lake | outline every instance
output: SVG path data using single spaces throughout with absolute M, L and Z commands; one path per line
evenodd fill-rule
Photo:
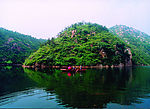
M 150 108 L 150 67 L 148 66 L 120 68 L 87 69 L 85 72 L 63 72 L 58 69 L 24 69 L 21 67 L 4 66 L 0 66 L 0 108 L 112 108 L 129 108 L 133 109 L 138 108 Z

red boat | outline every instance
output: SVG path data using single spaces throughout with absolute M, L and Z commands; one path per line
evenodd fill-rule
M 63 71 L 69 71 L 67 72 L 72 71 L 79 72 L 87 70 L 85 69 L 74 69 L 76 70 L 72 69 L 71 70 L 69 69 L 59 69 Z

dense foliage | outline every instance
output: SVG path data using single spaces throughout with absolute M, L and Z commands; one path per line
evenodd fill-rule
M 41 43 L 44 43 L 45 40 L 41 39 L 37 39 L 30 36 L 24 35 L 17 32 L 10 31 L 3 28 L 0 28 L 0 63 L 7 63 L 12 64 L 10 63 L 17 64 L 22 64 L 24 62 L 25 58 L 29 56 L 31 52 L 32 52 L 38 49 L 39 48 Z
M 72 25 L 64 29 L 63 31 L 58 34 L 57 38 L 53 38 L 49 40 L 40 48 L 34 53 L 30 55 L 28 59 L 26 59 L 24 64 L 27 65 L 43 64 L 48 65 L 101 65 L 99 64 L 106 65 L 117 65 L 121 63 L 125 63 L 125 60 L 129 59 L 129 55 L 128 53 L 126 44 L 118 38 L 111 34 L 107 28 L 97 24 L 89 23 L 84 23 L 80 22 Z
M 117 25 L 113 27 L 112 27 L 109 29 L 111 33 L 112 31 L 112 33 L 117 36 L 122 40 L 129 44 L 132 49 L 133 59 L 134 64 L 142 64 L 149 65 L 150 63 L 150 36 L 142 32 L 130 27 L 128 27 L 124 25 Z

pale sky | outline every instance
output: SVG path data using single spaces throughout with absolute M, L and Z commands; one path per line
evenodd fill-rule
M 56 36 L 58 32 L 62 31 L 65 27 L 75 23 L 78 22 L 84 21 L 86 22 L 97 23 L 104 26 L 109 27 L 122 24 L 122 25 L 126 25 L 134 28 L 146 33 L 150 35 L 150 0 L 0 0 L 0 27 L 19 32 L 23 34 L 30 35 L 37 38 L 45 38 L 45 39 Z

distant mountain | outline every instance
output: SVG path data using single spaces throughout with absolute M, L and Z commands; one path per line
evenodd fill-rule
M 10 63 L 17 64 L 22 64 L 24 61 L 30 54 L 31 53 L 39 48 L 41 43 L 43 43 L 47 40 L 39 39 L 37 39 L 27 35 L 21 34 L 17 32 L 15 32 L 2 28 L 0 28 L 0 64 L 3 63 L 7 63 L 12 64 Z
M 115 26 L 114 26 L 110 28 L 109 27 L 109 31 L 120 38 L 120 39 L 129 44 L 132 49 L 133 57 L 133 62 L 136 62 L 133 64 L 141 64 L 150 65 L 150 36 L 146 34 L 145 33 L 131 27 L 130 27 L 123 25 L 117 25 Z
M 79 22 L 79 23 L 72 24 L 72 25 L 66 28 L 61 32 L 59 33 L 57 38 L 49 40 L 40 48 L 34 53 L 30 55 L 28 59 L 26 59 L 24 65 L 29 65 L 29 66 L 33 65 L 38 66 L 42 64 L 47 65 L 98 65 L 110 65 L 108 66 L 115 65 L 121 65 L 121 63 L 125 65 L 131 65 L 131 54 L 130 50 L 126 44 L 118 38 L 112 34 L 111 34 L 107 28 L 103 26 L 98 24 L 92 23 Z

